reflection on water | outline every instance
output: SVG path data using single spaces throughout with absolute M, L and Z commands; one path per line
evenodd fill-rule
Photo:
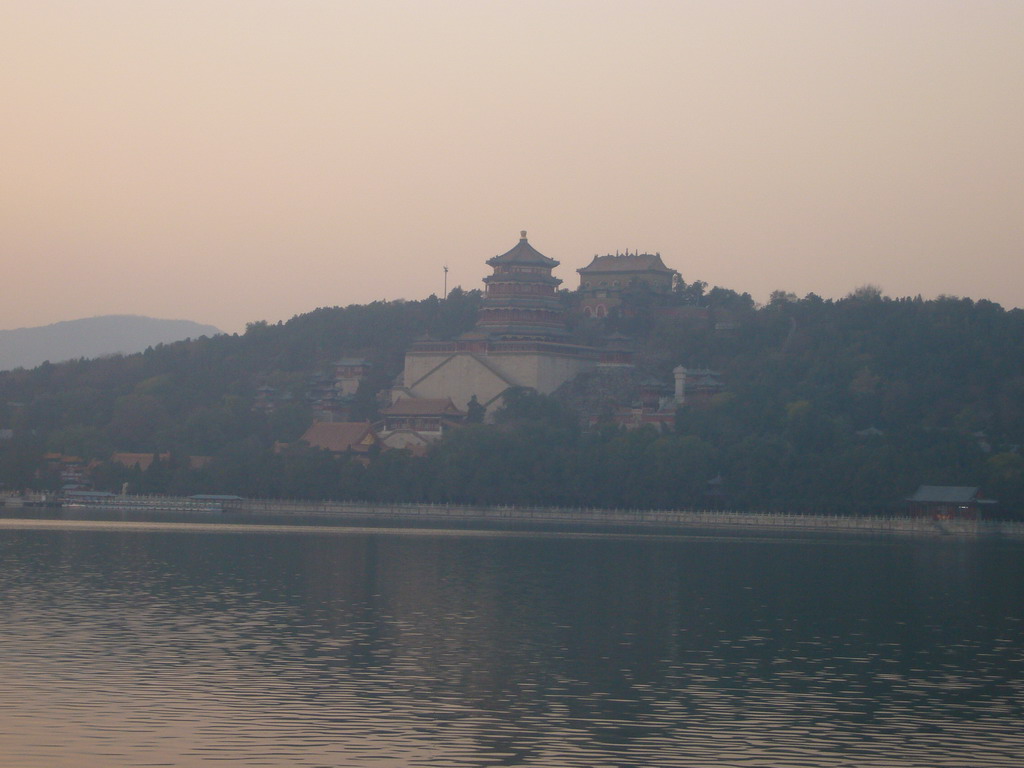
M 297 766 L 746 766 L 1015 766 L 1024 749 L 1024 545 L 949 541 L 676 541 L 323 533 L 265 534 L 242 528 L 229 533 L 0 530 L 0 765 L 20 767 L 194 765 Z

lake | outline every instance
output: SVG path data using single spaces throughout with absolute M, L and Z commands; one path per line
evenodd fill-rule
M 0 519 L 0 765 L 33 768 L 149 766 L 334 766 L 423 767 L 543 766 L 553 768 L 905 766 L 1019 766 L 1024 744 L 1024 542 L 945 538 L 744 538 L 722 534 L 671 538 L 261 528 L 247 525 L 159 530 L 113 521 L 93 531 L 58 522 L 38 530 Z

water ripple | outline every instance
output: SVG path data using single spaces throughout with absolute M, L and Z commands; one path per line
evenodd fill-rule
M 349 766 L 478 768 L 482 766 L 822 768 L 1016 766 L 1024 747 L 1024 635 L 1021 548 L 910 543 L 833 549 L 813 543 L 597 541 L 319 535 L 315 534 L 77 531 L 0 531 L 0 765 L 22 768 L 114 768 L 145 765 Z

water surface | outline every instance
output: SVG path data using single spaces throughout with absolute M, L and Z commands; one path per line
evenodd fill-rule
M 1024 748 L 1024 545 L 1018 542 L 924 539 L 662 539 L 359 532 L 194 526 L 179 532 L 112 524 L 106 530 L 23 530 L 0 524 L 0 765 L 27 768 L 150 766 L 609 766 L 773 766 L 1017 766 Z

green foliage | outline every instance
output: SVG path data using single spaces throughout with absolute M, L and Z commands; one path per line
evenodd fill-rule
M 529 388 L 510 388 L 504 392 L 502 406 L 496 411 L 494 421 L 498 424 L 512 424 L 520 422 L 533 422 L 575 431 L 577 427 L 577 416 L 571 412 L 555 398 L 537 393 Z
M 484 422 L 486 411 L 485 406 L 480 403 L 476 395 L 474 393 L 467 404 L 467 411 L 466 422 L 472 424 L 479 424 Z
M 402 368 L 404 351 L 417 337 L 450 338 L 473 327 L 481 293 L 454 289 L 448 297 L 318 309 L 283 323 L 251 323 L 245 333 L 157 346 L 139 355 L 72 362 L 0 373 L 0 428 L 14 430 L 0 445 L 0 481 L 10 489 L 59 482 L 38 472 L 45 450 L 105 461 L 114 450 L 172 454 L 143 472 L 105 463 L 95 473 L 97 487 L 118 491 L 125 482 L 135 491 L 233 493 L 250 496 L 638 507 L 726 507 L 855 512 L 894 509 L 920 483 L 980 485 L 1010 512 L 1024 508 L 1024 312 L 955 297 L 889 299 L 875 286 L 862 286 L 840 301 L 776 291 L 767 305 L 757 308 L 748 294 L 681 280 L 670 296 L 635 291 L 632 309 L 601 324 L 575 317 L 576 339 L 594 341 L 602 332 L 619 331 L 635 338 L 641 367 L 669 381 L 674 365 L 718 370 L 728 389 L 704 404 L 680 409 L 675 433 L 608 428 L 585 433 L 561 401 L 526 390 L 511 390 L 492 425 L 474 423 L 453 432 L 424 456 L 388 450 L 368 462 L 301 448 L 275 453 L 275 443 L 293 443 L 310 422 L 309 382 L 342 357 L 365 357 L 374 367 L 356 396 L 355 418 L 374 418 L 377 391 L 388 387 Z M 271 410 L 254 409 L 257 388 L 266 383 L 291 397 Z M 213 457 L 199 469 L 185 459 L 196 455 Z M 571 308 L 575 295 L 563 291 L 560 298 Z

